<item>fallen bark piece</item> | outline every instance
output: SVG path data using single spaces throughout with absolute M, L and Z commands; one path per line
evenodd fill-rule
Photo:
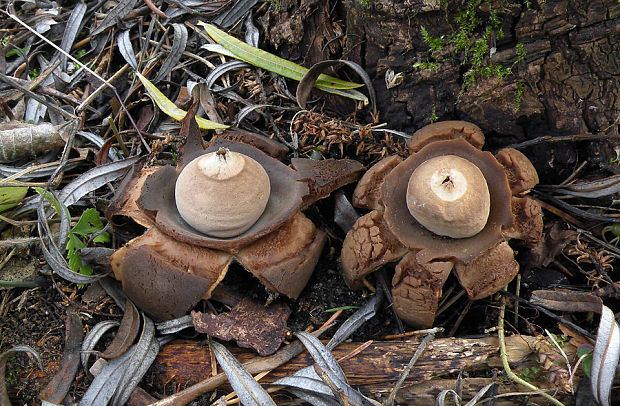
M 77 121 L 73 122 L 69 122 L 56 126 L 50 123 L 32 124 L 17 122 L 0 123 L 0 163 L 10 163 L 25 158 L 29 158 L 48 151 L 52 149 L 62 147 L 70 137 L 77 130 Z
M 232 308 L 230 312 L 215 315 L 207 313 L 191 312 L 196 331 L 207 334 L 226 341 L 235 340 L 240 347 L 253 349 L 259 354 L 264 356 L 273 354 L 285 339 L 287 331 L 286 324 L 291 311 L 285 303 L 274 303 L 267 307 L 256 303 L 249 299 L 244 298 Z

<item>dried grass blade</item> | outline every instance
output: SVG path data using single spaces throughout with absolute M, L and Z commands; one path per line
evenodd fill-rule
M 259 47 L 259 42 L 260 36 L 258 28 L 257 29 L 252 20 L 252 15 L 253 14 L 249 13 L 245 21 L 246 32 L 245 35 L 245 42 L 254 47 Z
M 148 80 L 144 76 L 137 72 L 136 74 L 149 94 L 160 109 L 167 115 L 179 121 L 183 119 L 187 113 L 175 105 Z M 229 128 L 229 126 L 211 121 L 200 117 L 195 117 L 199 127 L 203 129 L 224 129 Z
M 219 65 L 209 73 L 205 79 L 206 84 L 208 89 L 212 89 L 216 81 L 223 75 L 233 70 L 245 68 L 252 66 L 245 62 L 237 60 L 233 61 L 230 61 Z
M 147 371 L 159 352 L 159 343 L 155 336 L 155 328 L 152 320 L 142 314 L 144 322 L 143 321 L 142 333 L 133 353 L 126 367 L 121 376 L 120 382 L 111 404 L 120 406 L 125 405 L 131 394 Z
M 186 315 L 179 318 L 170 320 L 156 324 L 157 331 L 161 334 L 172 334 L 187 328 L 194 326 L 192 317 L 190 315 Z
M 445 389 L 447 390 L 443 390 L 437 395 L 436 400 L 436 405 L 439 406 L 444 406 L 446 403 L 446 398 L 448 395 L 452 395 L 453 403 L 456 405 L 461 405 L 461 399 L 457 392 L 451 389 Z
M 251 9 L 255 6 L 258 0 L 238 0 L 231 8 L 224 12 L 218 15 L 214 21 L 214 23 L 225 28 L 228 28 L 238 23 L 242 18 L 249 13 Z
M 38 354 L 35 350 L 28 346 L 24 345 L 17 345 L 7 350 L 0 355 L 0 405 L 4 406 L 7 405 L 11 405 L 10 399 L 6 387 L 6 381 L 5 377 L 6 365 L 7 361 L 18 352 L 26 352 L 30 354 L 34 357 L 38 364 L 40 369 L 43 370 L 40 358 Z
M 119 322 L 112 320 L 108 320 L 97 323 L 86 336 L 82 344 L 81 353 L 81 363 L 84 370 L 88 372 L 88 362 L 91 354 L 94 348 L 99 341 L 107 331 L 111 329 L 119 326 Z
M 133 10 L 134 6 L 137 2 L 137 0 L 122 0 L 111 10 L 110 10 L 102 22 L 100 26 L 95 29 L 91 34 L 92 37 L 96 36 L 104 31 L 108 28 L 114 25 L 119 21 L 131 11 Z
M 256 382 L 252 376 L 234 357 L 224 346 L 211 340 L 210 346 L 218 361 L 222 369 L 243 405 L 250 406 L 264 406 L 271 405 L 275 406 L 275 403 L 266 391 Z
M 80 402 L 80 406 L 91 406 L 105 405 L 109 403 L 123 405 L 135 387 L 134 382 L 140 380 L 153 361 L 159 349 L 159 345 L 154 335 L 154 325 L 148 317 L 144 317 L 143 330 L 139 342 L 119 357 L 107 362 L 100 372 L 91 383 L 87 391 Z
M 299 81 L 306 73 L 308 69 L 292 62 L 257 48 L 251 46 L 231 36 L 220 30 L 213 25 L 199 21 L 198 25 L 202 26 L 207 32 L 211 38 L 231 52 L 239 59 L 256 66 L 278 74 L 285 77 Z M 317 79 L 317 85 L 322 86 L 326 88 L 340 90 L 353 89 L 363 86 L 360 84 L 346 81 L 326 75 L 322 74 Z
M 314 360 L 321 368 L 324 371 L 335 377 L 337 381 L 347 382 L 347 378 L 342 370 L 342 369 L 330 351 L 316 338 L 309 334 L 302 332 L 296 333 L 296 335 L 306 348 Z
M 101 356 L 103 359 L 111 359 L 119 357 L 121 355 L 131 346 L 138 334 L 140 326 L 140 315 L 136 307 L 131 300 L 127 299 L 126 302 L 125 311 L 119 328 L 112 342 L 108 346 Z
M 78 2 L 73 9 L 66 24 L 60 46 L 60 48 L 66 52 L 70 52 L 72 46 L 79 32 L 82 25 L 82 22 L 87 10 L 87 5 L 82 2 Z M 65 71 L 67 63 L 67 58 L 64 54 L 60 54 L 61 68 Z
M 131 43 L 129 30 L 125 30 L 118 34 L 117 38 L 117 42 L 119 51 L 125 60 L 130 66 L 134 70 L 138 70 L 138 65 L 133 48 Z
M 266 114 L 260 110 L 264 108 L 276 108 L 278 107 L 271 104 L 259 104 L 255 105 L 251 105 L 243 107 L 237 114 L 232 124 L 237 128 L 240 124 L 247 116 L 249 114 L 256 111 L 258 113 L 262 115 Z
M 326 345 L 327 350 L 332 350 L 345 340 L 363 324 L 375 315 L 377 307 L 378 307 L 381 301 L 381 296 L 375 294 L 366 304 L 359 309 L 340 326 Z M 320 380 L 313 366 L 309 366 L 296 371 L 292 377 L 301 377 L 316 380 Z M 276 381 L 274 384 L 286 384 L 286 377 Z M 300 393 L 293 393 L 297 396 L 309 402 L 311 402 L 304 397 L 300 396 Z M 325 387 L 329 388 L 326 384 Z
M 530 303 L 544 307 L 552 310 L 570 312 L 592 312 L 599 313 L 601 309 L 602 299 L 599 297 L 587 292 L 567 291 L 535 290 L 530 297 Z
M 335 399 L 331 390 L 323 381 L 317 378 L 302 376 L 292 376 L 279 379 L 275 385 L 285 386 L 285 389 L 301 399 L 315 406 L 333 406 L 341 404 Z
M 572 196 L 590 198 L 595 198 L 602 197 L 616 193 L 620 191 L 620 175 L 614 175 L 605 178 L 588 181 L 582 181 L 573 183 L 559 188 L 551 187 L 550 188 L 553 192 Z
M 81 321 L 78 315 L 72 312 L 68 312 L 66 323 L 65 344 L 61 364 L 59 369 L 52 379 L 46 386 L 43 391 L 39 394 L 39 398 L 55 404 L 59 404 L 63 401 L 69 390 L 74 380 L 80 364 L 80 353 L 83 334 L 83 330 Z
M 182 24 L 174 23 L 172 25 L 174 32 L 173 41 L 170 52 L 162 64 L 160 69 L 153 81 L 158 82 L 168 75 L 179 61 L 187 46 L 188 34 L 186 27 Z M 137 71 L 137 67 L 133 69 Z
M 614 314 L 608 307 L 603 305 L 601 313 L 601 318 L 598 329 L 596 341 L 592 355 L 591 376 L 591 388 L 594 399 L 602 406 L 610 406 L 610 396 L 620 355 L 620 328 L 615 320 Z
M 370 97 L 370 103 L 374 116 L 377 112 L 376 101 L 376 97 L 371 79 L 361 66 L 357 63 L 345 60 L 327 60 L 316 63 L 312 66 L 301 79 L 296 92 L 296 96 L 298 104 L 302 109 L 305 109 L 307 100 L 310 94 L 312 87 L 316 85 L 320 90 L 331 91 L 318 82 L 318 79 L 323 72 L 333 66 L 341 64 L 345 64 L 356 72 L 362 79 L 368 90 Z M 369 103 L 368 98 L 359 92 L 355 93 L 346 96 L 362 101 L 366 105 Z M 361 99 L 359 95 L 362 95 Z
M 326 347 L 331 350 L 337 346 L 345 340 L 367 321 L 374 317 L 382 299 L 381 295 L 373 295 L 368 301 L 342 324 L 334 334 L 327 344 Z
M 372 402 L 353 389 L 348 383 L 347 379 L 336 359 L 331 353 L 318 339 L 311 335 L 304 332 L 299 332 L 296 335 L 304 345 L 315 361 L 315 369 L 319 368 L 323 376 L 321 377 L 334 393 L 334 395 L 344 395 L 348 403 L 352 404 L 367 405 L 372 404 Z
M 141 158 L 139 157 L 133 157 L 123 160 L 114 162 L 90 169 L 68 184 L 62 189 L 59 195 L 59 201 L 63 204 L 68 207 L 80 200 L 83 196 L 120 177 L 135 163 Z
M 497 384 L 494 382 L 488 384 L 479 390 L 477 393 L 465 406 L 472 406 L 476 405 L 478 401 L 484 397 L 488 392 L 493 392 Z
M 350 202 L 343 192 L 341 190 L 336 193 L 335 198 L 334 217 L 334 221 L 345 233 L 349 231 L 360 216 Z

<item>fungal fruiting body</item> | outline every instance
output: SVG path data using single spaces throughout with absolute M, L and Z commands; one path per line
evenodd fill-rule
M 175 200 L 180 215 L 190 226 L 203 233 L 217 238 L 228 238 L 238 236 L 250 228 L 260 217 L 264 211 L 270 196 L 270 180 L 264 168 L 255 160 L 243 154 L 221 148 L 217 151 L 205 154 L 191 161 L 182 171 L 177 180 L 175 188 Z
M 488 187 L 484 176 L 478 167 L 466 159 L 453 155 L 443 155 L 428 160 L 417 167 L 413 172 L 408 183 L 406 199 L 409 212 L 424 227 L 435 234 L 455 238 L 466 238 L 475 235 L 485 227 L 489 215 L 490 205 L 490 197 Z
M 471 300 L 476 300 L 493 294 L 510 282 L 520 269 L 507 239 L 520 239 L 530 248 L 541 238 L 543 222 L 540 205 L 526 194 L 539 181 L 533 164 L 519 151 L 506 147 L 495 155 L 481 150 L 485 137 L 475 124 L 458 121 L 450 121 L 431 124 L 417 131 L 406 144 L 410 154 L 406 159 L 394 156 L 385 158 L 367 171 L 360 181 L 354 193 L 353 205 L 373 210 L 357 220 L 343 242 L 341 261 L 345 281 L 352 289 L 362 288 L 364 277 L 387 263 L 398 261 L 392 281 L 393 309 L 406 322 L 419 328 L 428 328 L 433 324 L 443 286 L 452 270 Z

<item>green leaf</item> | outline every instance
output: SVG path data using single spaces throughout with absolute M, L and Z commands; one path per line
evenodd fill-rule
M 90 235 L 98 232 L 103 229 L 103 224 L 100 218 L 98 211 L 92 208 L 88 208 L 83 212 L 75 226 L 70 231 L 66 246 L 68 262 L 69 267 L 75 272 L 86 275 L 92 275 L 93 271 L 91 266 L 83 264 L 79 255 L 79 250 L 87 246 L 80 237 L 86 238 Z M 97 243 L 102 243 L 111 241 L 108 233 L 104 231 L 92 240 Z
M 82 214 L 80 218 L 76 224 L 71 230 L 71 234 L 76 234 L 84 237 L 88 235 L 99 231 L 103 228 L 103 224 L 99 216 L 99 214 L 96 210 L 92 208 L 87 208 Z M 79 248 L 84 248 L 83 246 Z
M 253 65 L 267 70 L 288 78 L 299 81 L 309 69 L 267 52 L 258 48 L 253 47 L 220 30 L 213 25 L 199 21 L 197 24 L 203 27 L 211 38 L 226 49 L 234 54 L 236 58 Z M 321 74 L 314 85 L 324 91 L 341 90 L 348 90 L 364 86 L 361 84 L 345 81 L 325 74 Z
M 49 191 L 44 191 L 44 189 L 40 187 L 34 187 L 35 192 L 36 192 L 41 196 L 49 203 L 50 203 L 55 210 L 57 214 L 60 214 L 61 209 L 61 205 Z M 67 208 L 63 206 L 62 206 L 67 213 L 68 214 L 69 213 Z
M 584 345 L 580 345 L 577 350 L 576 354 L 577 358 L 581 358 L 582 356 L 586 355 L 582 362 L 583 369 L 586 376 L 590 377 L 591 373 L 592 358 L 593 348 L 590 346 Z
M 28 191 L 28 187 L 0 187 L 0 213 L 6 211 L 15 207 L 22 201 Z
M 154 84 L 138 72 L 136 74 L 143 85 L 159 108 L 167 115 L 179 121 L 183 119 L 187 113 L 187 112 L 179 108 L 162 93 L 157 88 Z M 195 118 L 200 129 L 224 129 L 229 128 L 229 126 L 211 121 L 200 117 L 195 117 Z
M 103 232 L 94 238 L 93 241 L 95 243 L 109 243 L 111 240 L 109 233 L 105 232 Z

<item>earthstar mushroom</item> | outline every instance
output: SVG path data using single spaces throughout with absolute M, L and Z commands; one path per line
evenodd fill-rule
M 335 189 L 358 178 L 364 168 L 360 163 L 350 160 L 330 160 L 294 163 L 295 169 L 284 164 L 278 158 L 286 151 L 276 142 L 249 132 L 231 129 L 212 139 L 205 149 L 190 111 L 183 122 L 180 135 L 186 137 L 185 144 L 180 148 L 177 167 L 136 167 L 117 192 L 107 212 L 110 223 L 121 231 L 130 227 L 132 221 L 148 229 L 146 233 L 133 239 L 114 253 L 110 259 L 115 277 L 121 281 L 126 294 L 140 308 L 156 320 L 165 320 L 185 315 L 199 300 L 210 298 L 215 288 L 223 279 L 232 261 L 238 262 L 272 292 L 295 298 L 302 292 L 319 258 L 327 236 L 300 212 L 314 201 L 327 196 Z M 224 206 L 228 214 L 216 211 L 215 217 L 203 217 L 195 212 L 208 208 L 209 203 Z M 247 197 L 238 197 L 234 192 L 236 187 L 250 191 Z M 256 200 L 260 202 L 249 210 L 239 210 L 241 206 Z M 212 202 L 223 197 L 233 200 L 232 204 Z M 238 212 L 243 212 L 243 222 L 233 218 Z M 191 197 L 178 206 L 179 198 Z M 200 207 L 203 198 L 209 202 Z M 205 191 L 207 196 L 197 196 Z
M 379 162 L 362 177 L 354 193 L 354 203 L 373 210 L 356 221 L 343 242 L 341 262 L 345 280 L 350 287 L 359 289 L 363 277 L 389 262 L 399 261 L 392 283 L 393 304 L 398 316 L 415 327 L 427 327 L 433 324 L 442 286 L 453 269 L 471 299 L 477 299 L 493 294 L 513 279 L 519 268 L 511 248 L 506 242 L 507 237 L 523 239 L 529 244 L 539 238 L 542 232 L 542 217 L 538 202 L 522 194 L 538 182 L 536 171 L 526 157 L 516 150 L 504 149 L 495 156 L 480 149 L 484 143 L 484 136 L 478 127 L 467 122 L 450 121 L 431 124 L 421 129 L 412 136 L 407 145 L 411 155 L 403 161 L 389 157 Z M 458 206 L 460 198 L 464 206 Z

